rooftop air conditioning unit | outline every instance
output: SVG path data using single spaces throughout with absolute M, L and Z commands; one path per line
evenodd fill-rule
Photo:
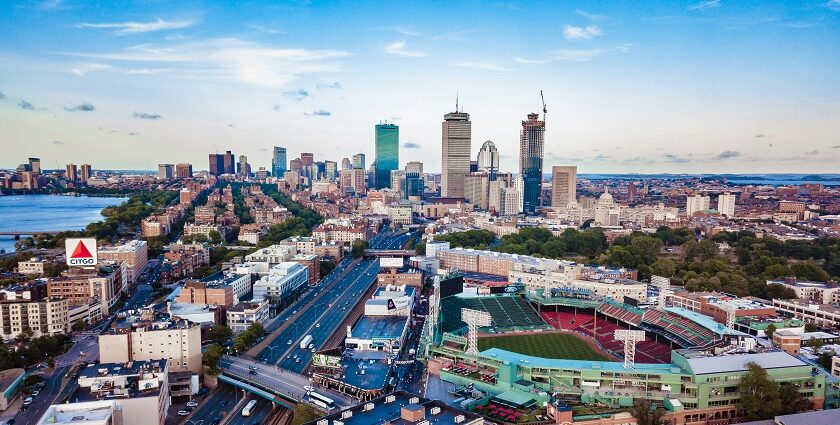
M 342 413 L 342 419 L 345 419 L 350 418 L 353 416 L 353 412 L 351 410 L 347 410 Z
M 393 395 L 388 395 L 385 399 L 385 403 L 391 403 L 395 401 L 395 396 Z
M 419 403 L 419 398 L 417 397 L 412 397 L 409 401 L 409 403 L 414 404 Z
M 439 414 L 441 412 L 441 408 L 439 406 L 435 406 L 430 409 L 430 413 L 433 415 Z
M 317 425 L 328 425 L 329 421 L 326 419 L 322 419 L 317 422 Z
M 458 415 L 454 418 L 454 422 L 457 423 L 459 423 L 464 422 L 465 418 L 465 416 L 463 415 Z
M 370 411 L 374 409 L 374 404 L 372 403 L 366 403 L 363 408 L 363 411 Z

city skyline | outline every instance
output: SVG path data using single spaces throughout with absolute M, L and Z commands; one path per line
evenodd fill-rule
M 840 64 L 840 55 L 834 47 L 840 39 L 840 5 L 835 1 L 791 2 L 779 5 L 718 1 L 661 5 L 589 4 L 559 5 L 444 3 L 367 8 L 344 3 L 275 5 L 257 2 L 234 12 L 220 2 L 94 6 L 93 2 L 69 1 L 15 2 L 0 6 L 8 33 L 0 44 L 5 63 L 0 64 L 0 138 L 5 154 L 0 167 L 13 167 L 28 155 L 40 155 L 46 169 L 62 168 L 68 163 L 92 163 L 103 169 L 155 169 L 158 163 L 190 162 L 203 170 L 208 152 L 245 154 L 254 167 L 271 168 L 272 146 L 285 146 L 289 153 L 313 152 L 316 158 L 337 161 L 358 152 L 374 153 L 374 123 L 385 120 L 401 126 L 400 156 L 424 162 L 427 173 L 441 171 L 439 121 L 457 94 L 472 120 L 474 141 L 492 140 L 500 152 L 500 172 L 517 170 L 520 117 L 541 110 L 539 91 L 544 89 L 548 106 L 544 173 L 553 165 L 577 165 L 582 173 L 657 172 L 717 173 L 830 172 L 840 158 L 840 148 L 834 136 L 840 129 L 840 78 L 833 72 Z M 378 18 L 393 8 L 409 18 L 385 24 Z M 472 143 L 470 157 L 474 157 L 481 143 Z M 443 12 L 468 19 L 440 18 Z

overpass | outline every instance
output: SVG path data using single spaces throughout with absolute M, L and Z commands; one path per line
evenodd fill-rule
M 415 250 L 389 249 L 364 249 L 364 256 L 369 257 L 381 258 L 386 257 L 386 258 L 403 257 L 409 257 L 417 255 Z
M 290 409 L 294 409 L 295 405 L 301 402 L 307 402 L 305 387 L 313 385 L 307 377 L 278 368 L 273 365 L 269 365 L 236 357 L 225 356 L 219 362 L 222 373 L 219 377 L 221 381 L 225 382 L 281 405 Z M 334 400 L 338 408 L 342 408 L 354 404 L 354 400 L 343 394 L 324 388 L 318 388 L 316 391 Z M 255 374 L 250 373 L 252 367 L 256 368 Z

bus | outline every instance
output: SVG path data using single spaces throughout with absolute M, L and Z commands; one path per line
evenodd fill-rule
M 335 408 L 335 402 L 331 399 L 325 396 L 313 391 L 309 392 L 310 401 L 318 406 L 328 410 L 331 410 Z
M 250 400 L 242 410 L 241 415 L 245 417 L 250 416 L 253 410 L 257 403 L 257 401 L 255 400 Z

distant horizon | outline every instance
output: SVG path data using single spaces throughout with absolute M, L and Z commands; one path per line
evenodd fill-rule
M 499 151 L 502 171 L 518 171 L 520 123 L 530 112 L 542 113 L 541 90 L 547 105 L 544 166 L 573 165 L 594 173 L 723 173 L 735 169 L 745 172 L 833 172 L 840 161 L 840 48 L 840 0 L 810 0 L 774 3 L 746 1 L 526 3 L 518 2 L 280 2 L 257 0 L 245 4 L 206 0 L 183 2 L 102 2 L 91 0 L 11 0 L 0 4 L 5 36 L 0 45 L 0 139 L 5 161 L 22 161 L 34 150 L 66 163 L 106 163 L 117 169 L 153 169 L 158 162 L 206 164 L 208 152 L 230 150 L 247 156 L 252 164 L 269 168 L 272 146 L 284 146 L 293 160 L 301 150 L 336 161 L 361 151 L 374 161 L 374 124 L 385 121 L 400 125 L 400 166 L 409 158 L 435 170 L 441 167 L 441 122 L 457 103 L 472 118 L 472 159 L 484 141 L 492 139 Z

